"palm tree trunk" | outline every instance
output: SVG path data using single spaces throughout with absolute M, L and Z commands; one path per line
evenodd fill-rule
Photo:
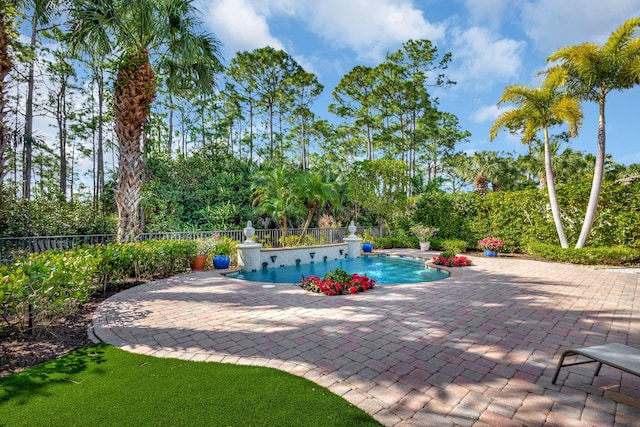
M 311 220 L 313 217 L 317 204 L 316 202 L 312 202 L 309 207 L 309 212 L 299 239 L 298 244 L 302 243 L 303 238 L 306 233 Z
M 582 228 L 575 248 L 583 248 L 590 233 L 593 222 L 594 221 L 600 194 L 604 172 L 606 138 L 605 129 L 605 94 L 601 93 L 599 99 L 599 115 L 598 138 L 598 146 L 595 163 L 593 180 L 588 204 Z
M 119 145 L 119 155 L 118 184 L 115 197 L 118 210 L 118 229 L 117 238 L 118 242 L 129 242 L 134 240 L 140 231 L 136 223 L 137 210 L 140 199 L 142 158 L 141 153 L 141 139 L 149 111 L 149 106 L 155 95 L 155 76 L 150 63 L 147 50 L 144 50 L 138 54 L 129 56 L 118 72 L 115 91 L 114 110 L 115 130 Z
M 568 242 L 564 230 L 560 213 L 555 187 L 554 178 L 554 172 L 553 172 L 549 145 L 548 130 L 546 126 L 543 128 L 544 138 L 545 160 L 546 180 L 550 203 L 553 216 L 556 228 L 561 245 L 562 248 L 568 248 Z

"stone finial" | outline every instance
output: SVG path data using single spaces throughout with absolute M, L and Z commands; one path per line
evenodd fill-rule
M 243 230 L 246 237 L 246 239 L 244 243 L 253 243 L 252 239 L 255 234 L 255 228 L 252 227 L 252 223 L 251 221 L 247 221 L 247 227 Z
M 356 229 L 357 229 L 353 220 L 352 220 L 348 228 L 348 230 L 350 233 L 349 237 L 355 237 L 355 233 Z

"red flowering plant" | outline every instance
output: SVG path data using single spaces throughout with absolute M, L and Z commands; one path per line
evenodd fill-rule
M 333 295 L 354 294 L 368 290 L 375 286 L 375 281 L 365 275 L 354 274 L 350 274 L 345 271 L 340 269 L 336 269 L 326 274 L 322 279 L 317 276 L 309 276 L 300 281 L 299 286 L 307 290 L 318 293 L 323 293 L 326 295 Z
M 445 251 L 437 255 L 432 258 L 432 262 L 437 265 L 441 265 L 451 267 L 459 267 L 468 266 L 472 265 L 472 261 L 468 258 L 464 256 L 458 255 L 451 251 Z
M 504 244 L 500 239 L 492 237 L 488 237 L 490 238 L 485 238 L 479 241 L 478 243 L 478 247 L 484 250 L 488 250 L 495 251 L 504 246 Z

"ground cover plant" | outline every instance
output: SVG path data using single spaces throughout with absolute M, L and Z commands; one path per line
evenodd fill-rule
M 0 379 L 0 418 L 3 426 L 51 426 L 90 425 L 113 426 L 133 425 L 146 426 L 203 425 L 212 426 L 295 426 L 342 426 L 347 425 L 380 426 L 372 417 L 328 390 L 303 378 L 270 368 L 156 358 L 127 352 L 106 344 L 97 344 L 76 351 L 58 359 Z
M 339 295 L 360 293 L 372 288 L 375 286 L 375 281 L 365 275 L 354 274 L 350 274 L 343 270 L 338 268 L 325 274 L 323 278 L 316 276 L 309 276 L 301 280 L 299 284 L 302 288 L 310 291 L 327 295 Z

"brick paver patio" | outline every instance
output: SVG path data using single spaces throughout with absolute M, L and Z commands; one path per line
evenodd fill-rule
M 640 348 L 640 274 L 586 268 L 505 257 L 492 258 L 472 257 L 475 266 L 454 269 L 450 279 L 415 285 L 381 285 L 368 292 L 353 296 L 328 297 L 310 293 L 289 284 L 265 289 L 259 284 L 228 279 L 213 272 L 194 272 L 132 288 L 110 298 L 97 309 L 93 322 L 97 338 L 129 351 L 156 356 L 273 367 L 310 379 L 365 410 L 386 426 L 529 426 L 546 425 L 569 426 L 640 426 L 640 378 L 604 366 L 599 376 L 593 379 L 594 364 L 564 368 L 555 386 L 550 382 L 560 354 L 567 348 L 617 342 Z

